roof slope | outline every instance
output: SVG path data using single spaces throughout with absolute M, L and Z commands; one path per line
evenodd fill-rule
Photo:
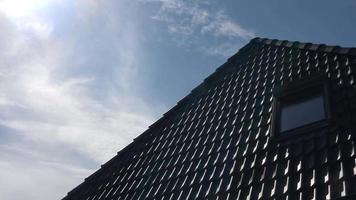
M 354 125 L 356 121 L 356 49 L 296 42 L 255 38 L 251 41 L 183 99 L 125 148 L 77 187 L 67 194 L 64 200 L 93 199 L 123 199 L 127 200 L 148 199 L 265 199 L 271 198 L 284 199 L 325 199 L 347 196 L 356 193 L 356 177 L 355 132 Z M 276 87 L 299 78 L 315 75 L 324 74 L 330 79 L 332 96 L 330 101 L 333 106 L 333 113 L 337 122 L 331 126 L 283 143 L 271 140 L 270 131 L 273 94 L 272 90 Z

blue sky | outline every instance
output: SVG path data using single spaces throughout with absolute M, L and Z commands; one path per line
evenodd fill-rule
M 252 38 L 256 36 L 346 46 L 356 46 L 356 2 L 352 0 L 336 1 L 232 1 L 202 0 L 192 1 L 170 0 L 122 0 L 118 1 L 102 0 L 79 0 L 75 1 L 63 0 L 0 0 L 0 183 L 0 199 L 59 199 L 124 147 L 212 72 Z

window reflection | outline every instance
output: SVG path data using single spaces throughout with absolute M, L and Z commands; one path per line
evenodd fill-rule
M 297 102 L 285 104 L 281 104 L 280 127 L 280 132 L 286 131 L 305 125 L 322 120 L 326 118 L 326 114 L 324 106 L 324 99 L 322 95 L 310 97 Z

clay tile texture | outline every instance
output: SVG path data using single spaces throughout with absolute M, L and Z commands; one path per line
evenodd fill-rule
M 143 199 L 172 200 L 201 199 L 217 200 L 274 199 L 355 199 L 356 189 L 356 127 L 356 55 L 352 49 L 338 47 L 336 52 L 333 46 L 255 38 L 242 48 L 215 72 L 142 134 L 78 186 L 68 193 L 64 200 L 97 200 L 102 199 L 139 200 Z M 281 139 L 273 133 L 273 128 L 278 121 L 274 118 L 276 110 L 274 106 L 277 90 L 283 94 L 284 88 L 301 80 L 315 79 L 312 77 L 322 77 L 328 84 L 328 122 L 321 127 L 304 128 L 302 132 Z M 308 81 L 304 81 L 306 85 L 308 89 Z

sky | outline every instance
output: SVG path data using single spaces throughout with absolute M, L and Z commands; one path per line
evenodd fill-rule
M 211 0 L 66 0 L 0 0 L 0 184 L 0 199 L 9 200 L 35 199 L 39 200 L 60 199 L 140 134 L 151 124 L 158 119 L 239 49 L 255 37 L 263 37 L 356 47 L 356 0 L 335 1 L 327 0 L 271 1 Z

